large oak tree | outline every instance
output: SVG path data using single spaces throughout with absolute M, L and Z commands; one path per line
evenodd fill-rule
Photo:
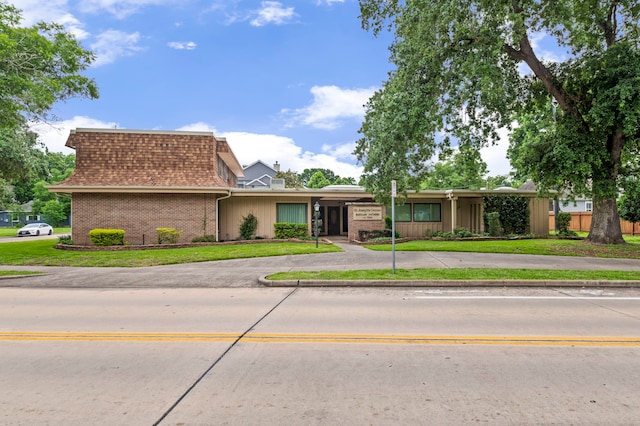
M 396 31 L 390 58 L 396 67 L 382 87 L 369 101 L 355 154 L 364 165 L 363 183 L 380 198 L 388 194 L 389 180 L 395 179 L 402 189 L 417 188 L 428 167 L 429 159 L 440 149 L 448 149 L 452 141 L 478 149 L 498 140 L 497 129 L 511 127 L 517 120 L 526 123 L 528 129 L 514 135 L 511 156 L 520 172 L 530 174 L 542 190 L 570 190 L 591 193 L 594 203 L 593 220 L 588 240 L 598 243 L 623 243 L 616 203 L 623 153 L 637 143 L 640 127 L 640 56 L 638 52 L 640 3 L 630 0 L 476 0 L 360 0 L 363 26 L 376 34 L 388 28 Z M 568 59 L 558 62 L 544 61 L 531 39 L 541 34 L 552 37 L 559 47 L 566 50 Z
M 0 177 L 11 178 L 27 175 L 31 172 L 35 149 L 39 148 L 30 136 L 25 124 L 30 121 L 45 121 L 49 119 L 49 112 L 54 103 L 78 96 L 92 98 L 98 98 L 98 88 L 93 80 L 80 74 L 95 60 L 93 53 L 83 48 L 73 35 L 65 31 L 63 27 L 54 23 L 40 22 L 28 27 L 22 26 L 20 11 L 13 6 L 0 1 Z

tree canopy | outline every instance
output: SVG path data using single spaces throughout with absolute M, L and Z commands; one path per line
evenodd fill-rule
M 330 169 L 318 168 L 312 168 L 306 169 L 299 175 L 300 180 L 305 187 L 312 188 L 321 188 L 328 185 L 355 185 L 357 181 L 352 177 L 346 177 L 344 178 L 337 175 Z
M 59 24 L 40 22 L 30 27 L 21 27 L 21 15 L 19 9 L 0 1 L 0 122 L 4 128 L 17 128 L 27 120 L 45 120 L 51 107 L 55 102 L 77 96 L 98 98 L 98 90 L 94 81 L 79 74 L 93 62 L 94 56 L 92 52 L 83 49 L 77 40 Z
M 285 187 L 290 188 L 302 188 L 303 184 L 298 174 L 290 169 L 285 172 L 281 171 L 276 172 L 275 178 L 280 178 L 284 179 L 285 183 Z
M 307 183 L 306 187 L 309 188 L 317 188 L 317 189 L 325 187 L 331 184 L 330 180 L 326 178 L 322 171 L 319 170 L 313 174 Z
M 469 189 L 476 190 L 481 188 L 487 184 L 484 178 L 487 172 L 487 166 L 481 157 L 479 151 L 471 149 L 467 146 L 463 145 L 460 149 L 451 154 L 446 156 L 443 160 L 432 165 L 425 178 L 421 183 L 420 189 Z
M 414 0 L 360 0 L 362 26 L 376 34 L 386 29 L 395 30 L 395 39 L 390 48 L 392 62 L 396 65 L 381 89 L 370 99 L 355 153 L 364 166 L 363 184 L 380 199 L 389 193 L 389 180 L 396 179 L 400 191 L 417 187 L 428 171 L 429 161 L 436 151 L 450 149 L 453 144 L 479 149 L 498 140 L 498 128 L 511 128 L 516 121 L 527 128 L 514 133 L 511 157 L 521 174 L 529 174 L 541 190 L 589 190 L 595 203 L 589 241 L 603 243 L 622 243 L 616 200 L 622 153 L 637 142 L 640 128 L 640 64 L 638 52 L 640 3 L 629 0 L 568 0 L 564 2 L 523 0 L 434 1 Z M 542 59 L 531 39 L 539 34 L 548 36 L 567 53 L 567 60 L 554 62 Z
M 31 121 L 45 121 L 51 118 L 49 112 L 54 103 L 78 96 L 92 98 L 98 98 L 98 88 L 93 80 L 79 74 L 95 60 L 92 52 L 83 49 L 77 40 L 61 26 L 57 24 L 41 22 L 29 27 L 21 27 L 21 12 L 9 4 L 0 1 L 0 177 L 6 181 L 25 182 L 36 178 L 49 179 L 43 167 L 43 145 L 37 141 L 37 135 L 29 130 L 27 124 Z
M 29 131 L 25 125 L 15 128 L 0 128 L 0 177 L 9 180 L 24 180 L 34 176 L 40 176 L 44 177 L 45 171 L 43 145 L 37 141 L 37 135 L 33 132 Z

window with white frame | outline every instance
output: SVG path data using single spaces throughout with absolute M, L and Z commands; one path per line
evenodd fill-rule
M 307 223 L 307 203 L 276 203 L 276 221 L 279 222 L 305 224 Z

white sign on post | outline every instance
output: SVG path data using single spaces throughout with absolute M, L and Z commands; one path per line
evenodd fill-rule
M 395 274 L 395 208 L 396 186 L 396 181 L 392 179 L 391 184 L 391 198 L 392 216 L 391 214 L 392 220 L 392 273 Z

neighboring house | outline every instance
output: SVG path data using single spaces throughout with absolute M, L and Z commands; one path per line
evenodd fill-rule
M 374 202 L 373 197 L 360 186 L 338 185 L 318 189 L 257 186 L 238 188 L 238 180 L 245 174 L 224 138 L 216 138 L 212 133 L 192 132 L 168 132 L 102 129 L 78 129 L 70 134 L 66 146 L 76 149 L 76 169 L 68 179 L 50 187 L 51 192 L 72 193 L 73 241 L 79 245 L 90 245 L 89 230 L 96 228 L 116 228 L 125 230 L 125 240 L 130 244 L 148 244 L 156 242 L 156 228 L 169 227 L 182 231 L 180 242 L 190 242 L 194 237 L 215 234 L 219 241 L 240 239 L 241 218 L 251 213 L 258 218 L 257 236 L 271 238 L 275 236 L 274 227 L 275 222 L 290 222 L 306 224 L 311 235 L 315 205 L 322 220 L 320 234 L 324 236 L 348 236 L 349 240 L 358 239 L 358 231 L 384 229 L 384 218 L 391 210 Z M 428 231 L 449 231 L 456 227 L 465 227 L 475 233 L 483 232 L 482 195 L 503 193 L 523 195 L 529 199 L 531 234 L 548 235 L 548 199 L 537 197 L 536 191 L 412 191 L 404 204 L 395 206 L 396 229 L 402 236 L 421 237 Z
M 260 160 L 259 160 L 244 168 L 244 177 L 238 179 L 238 187 L 243 188 L 270 188 L 275 187 L 280 188 L 284 188 L 284 179 L 276 179 L 275 176 L 280 170 L 280 165 L 276 162 L 272 168 Z
M 0 211 L 0 227 L 15 227 L 23 225 L 28 223 L 32 223 L 41 221 L 41 216 L 32 214 L 32 207 L 33 201 L 29 201 L 28 203 L 21 205 L 19 210 L 15 211 L 9 210 Z
M 563 212 L 593 212 L 593 203 L 591 198 L 576 198 L 575 200 L 571 200 L 566 197 L 559 199 L 559 210 Z
M 559 211 L 566 212 L 592 212 L 593 208 L 593 203 L 591 198 L 582 198 L 578 197 L 574 200 L 570 200 L 568 193 L 564 192 L 558 199 L 558 206 L 555 205 L 556 203 L 554 199 L 549 199 L 549 212 L 555 212 L 557 206 Z M 537 191 L 536 185 L 531 180 L 527 180 L 518 190 L 533 191 Z

